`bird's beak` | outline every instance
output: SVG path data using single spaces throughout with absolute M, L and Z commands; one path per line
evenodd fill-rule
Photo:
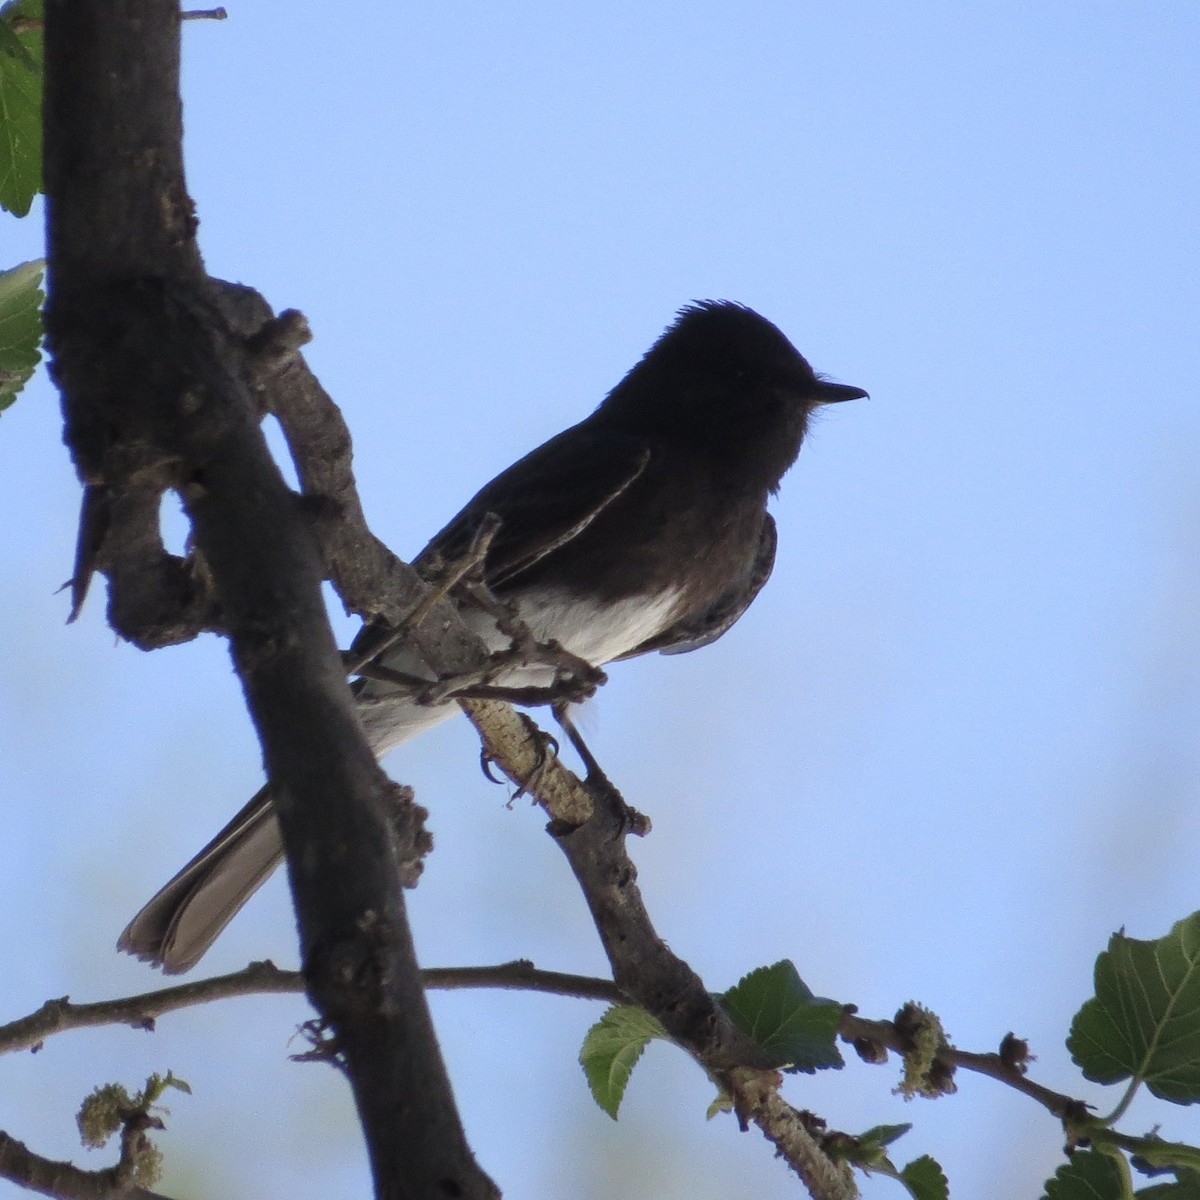
M 869 393 L 863 389 L 850 385 L 841 384 L 823 380 L 818 380 L 814 397 L 819 404 L 833 403 L 863 398 L 869 398 Z

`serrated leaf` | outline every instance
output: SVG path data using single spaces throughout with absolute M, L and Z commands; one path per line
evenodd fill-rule
M 720 1002 L 740 1029 L 784 1064 L 784 1070 L 812 1073 L 819 1069 L 840 1068 L 844 1062 L 835 1042 L 842 1015 L 842 1007 L 833 1001 L 816 997 L 801 980 L 792 962 L 785 960 L 771 966 L 758 968 L 748 974 L 720 998 Z
M 44 299 L 40 286 L 45 265 L 40 259 L 0 273 L 0 412 L 7 408 L 33 373 L 41 357 L 39 348 L 42 336 L 41 305 Z
M 1075 1154 L 1068 1163 L 1064 1164 L 1047 1183 L 1043 1200 L 1122 1200 L 1126 1195 L 1121 1168 L 1115 1160 L 1103 1153 L 1090 1151 Z
M 42 0 L 15 0 L 0 9 L 0 23 L 4 35 L 0 42 L 0 205 L 20 217 L 28 213 L 34 196 L 42 190 L 42 117 L 41 112 Z
M 915 1200 L 949 1200 L 949 1186 L 945 1175 L 937 1161 L 930 1156 L 923 1156 L 911 1162 L 899 1171 L 879 1147 L 874 1154 L 852 1153 L 844 1156 L 844 1160 L 852 1163 L 868 1175 L 880 1175 L 900 1182 Z M 864 1150 L 867 1144 L 862 1141 L 857 1150 Z
M 915 1200 L 949 1200 L 949 1188 L 948 1181 L 938 1162 L 930 1156 L 926 1155 L 910 1162 L 900 1173 L 899 1177 Z
M 1200 1200 L 1200 1183 L 1188 1180 L 1181 1180 L 1177 1182 L 1153 1185 L 1147 1188 L 1138 1190 L 1134 1195 L 1140 1200 Z
M 1135 1078 L 1159 1097 L 1182 1105 L 1200 1101 L 1200 912 L 1176 924 L 1165 937 L 1149 942 L 1115 934 L 1095 964 L 1095 996 L 1082 1006 L 1073 1021 L 1067 1046 L 1087 1079 L 1106 1084 Z
M 608 1010 L 586 1035 L 579 1058 L 593 1096 L 599 1106 L 615 1120 L 629 1079 L 647 1044 L 655 1038 L 670 1040 L 663 1026 L 645 1010 L 632 1006 L 614 1006 Z

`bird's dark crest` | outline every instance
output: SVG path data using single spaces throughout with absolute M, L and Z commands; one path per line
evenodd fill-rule
M 797 379 L 814 378 L 810 365 L 778 327 L 746 305 L 733 300 L 696 300 L 678 310 L 676 317 L 647 351 L 631 375 L 643 366 L 652 369 L 666 361 L 724 375 L 732 369 L 779 371 Z

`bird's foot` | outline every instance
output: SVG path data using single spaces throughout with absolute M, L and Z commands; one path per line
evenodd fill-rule
M 583 783 L 598 805 L 618 818 L 623 832 L 641 837 L 648 834 L 652 827 L 649 817 L 629 805 L 602 768 L 570 718 L 567 703 L 556 703 L 552 710 L 557 721 L 586 768 L 586 774 Z

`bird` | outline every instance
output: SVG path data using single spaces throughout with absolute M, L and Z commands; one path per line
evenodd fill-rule
M 772 574 L 778 533 L 766 506 L 799 454 L 813 412 L 822 405 L 868 397 L 867 391 L 820 376 L 775 325 L 745 305 L 723 299 L 689 303 L 590 415 L 537 448 L 485 485 L 413 561 L 418 570 L 462 557 L 487 519 L 497 526 L 482 563 L 482 580 L 497 600 L 510 604 L 536 640 L 552 641 L 595 667 L 655 651 L 677 655 L 711 644 L 739 620 Z M 192 968 L 242 906 L 282 861 L 282 842 L 269 783 L 137 913 L 118 939 L 118 948 L 176 975 Z M 361 676 L 352 685 L 364 732 L 377 758 L 455 714 L 457 703 L 423 704 L 385 678 Z M 389 672 L 433 678 L 404 644 L 382 650 L 375 662 Z M 493 650 L 510 642 L 497 628 L 495 611 L 464 606 L 463 617 Z M 554 670 L 545 664 L 513 668 L 497 682 L 506 686 L 547 684 Z

